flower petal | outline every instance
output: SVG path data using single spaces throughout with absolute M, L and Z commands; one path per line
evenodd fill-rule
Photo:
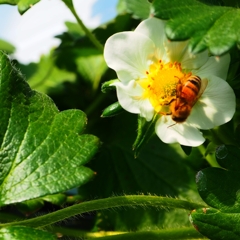
M 231 120 L 235 112 L 236 104 L 236 100 L 235 95 L 232 89 L 227 82 L 220 78 L 214 76 L 210 76 L 207 87 L 202 95 L 194 106 L 190 115 L 187 120 L 187 122 L 193 124 L 201 129 L 210 129 L 217 126 L 221 125 Z
M 122 32 L 112 35 L 107 41 L 105 45 L 104 52 L 104 56 L 108 66 L 116 71 L 119 79 L 123 82 L 126 83 L 133 79 L 137 79 L 141 77 L 145 77 L 145 73 L 148 68 L 148 59 L 151 58 L 155 51 L 155 46 L 152 40 L 142 34 L 135 32 Z
M 177 124 L 172 120 L 170 116 L 161 116 L 157 122 L 155 127 L 156 133 L 161 140 L 166 143 L 175 143 L 177 142 L 182 145 L 187 146 L 198 146 L 202 144 L 205 140 L 203 137 L 201 132 L 196 128 L 187 124 L 188 123 Z
M 214 75 L 223 79 L 226 80 L 229 66 L 230 62 L 230 56 L 229 54 L 225 54 L 225 55 L 218 57 L 210 57 L 206 63 L 198 70 L 193 71 L 194 74 L 201 77 L 202 78 L 206 77 L 207 78 L 212 75 Z
M 151 104 L 148 99 L 142 99 L 142 95 L 144 90 L 142 88 L 139 84 L 137 84 L 135 80 L 132 80 L 126 85 L 120 82 L 116 82 L 112 85 L 116 86 L 118 100 L 121 106 L 127 111 L 132 113 L 139 114 L 143 117 L 149 122 L 152 118 L 154 114 L 154 110 Z
M 205 64 L 208 58 L 208 51 L 204 51 L 195 55 L 190 52 L 188 48 L 188 41 L 177 42 L 169 41 L 169 40 L 165 42 L 165 46 L 167 53 L 168 56 L 171 62 L 181 62 L 182 68 L 190 70 L 199 68 Z
M 135 32 L 137 32 L 149 37 L 154 43 L 157 49 L 157 53 L 156 53 L 158 60 L 161 59 L 163 60 L 165 55 L 164 41 L 168 40 L 167 39 L 164 30 L 164 21 L 156 18 L 149 18 L 149 19 L 142 21 L 135 30 Z

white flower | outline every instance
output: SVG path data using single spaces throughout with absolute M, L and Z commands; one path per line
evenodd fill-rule
M 164 31 L 164 21 L 154 18 L 150 18 L 140 23 L 141 24 L 132 32 L 123 32 L 115 34 L 108 39 L 105 45 L 104 54 L 105 59 L 109 67 L 115 70 L 120 81 L 113 83 L 116 87 L 119 102 L 126 111 L 137 114 L 143 117 L 148 121 L 152 120 L 155 114 L 160 115 L 155 127 L 156 133 L 163 142 L 168 143 L 173 143 L 177 142 L 182 145 L 191 146 L 199 146 L 205 141 L 199 129 L 210 129 L 230 121 L 235 111 L 235 96 L 233 91 L 226 81 L 225 82 L 230 61 L 229 53 L 217 58 L 209 55 L 207 50 L 193 56 L 188 50 L 188 42 L 170 42 L 166 37 Z M 194 76 L 198 76 L 200 79 L 201 86 L 196 86 L 196 91 L 191 89 L 192 93 L 195 98 L 190 102 L 184 102 L 192 108 L 182 122 L 173 120 L 173 110 L 176 109 L 177 101 L 185 83 Z M 192 82 L 193 85 L 197 83 Z

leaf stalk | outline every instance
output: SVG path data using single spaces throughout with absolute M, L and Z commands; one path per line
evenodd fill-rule
M 137 195 L 128 195 L 124 196 L 113 197 L 85 202 L 68 207 L 36 218 L 22 221 L 0 224 L 0 227 L 4 227 L 16 225 L 28 226 L 33 227 L 37 227 L 37 228 L 46 226 L 76 215 L 94 211 L 98 210 L 102 210 L 106 209 L 124 207 L 133 207 L 137 206 L 142 207 L 153 207 L 166 209 L 167 208 L 176 208 L 189 210 L 193 210 L 193 209 L 206 207 L 206 206 L 198 203 L 190 202 L 173 198 L 155 196 Z

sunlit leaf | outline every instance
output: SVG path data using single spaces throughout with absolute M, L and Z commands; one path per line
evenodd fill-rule
M 235 45 L 240 42 L 240 32 L 239 28 L 240 14 L 240 9 L 229 7 L 207 5 L 195 0 L 174 0 L 170 1 L 166 0 L 156 0 L 153 2 L 154 16 L 168 21 L 167 21 L 165 30 L 167 35 L 170 40 L 183 40 L 190 39 L 189 46 L 191 51 L 195 53 L 202 51 L 207 48 L 209 48 L 210 52 L 215 55 L 220 55 L 228 51 Z
M 149 1 L 147 0 L 130 0 L 132 1 L 124 0 L 120 0 L 118 4 L 118 11 L 119 13 L 126 12 L 132 13 L 134 18 L 141 19 L 145 19 L 149 17 L 150 15 L 150 7 L 151 5 Z
M 105 72 L 107 70 L 107 66 L 103 57 L 102 53 L 100 53 L 97 49 L 89 48 L 85 48 L 80 50 L 79 51 L 79 56 L 76 60 L 77 67 L 78 71 L 86 80 L 91 82 L 92 86 L 95 91 L 99 85 L 102 76 Z
M 23 14 L 25 12 L 35 4 L 41 0 L 0 0 L 0 4 L 5 4 L 16 5 L 18 6 L 18 10 L 20 14 Z
M 23 80 L 22 76 L 10 63 L 6 55 L 0 53 L 1 78 L 0 97 L 0 114 L 1 118 L 0 135 L 1 148 L 0 155 L 1 166 L 0 185 L 0 205 L 4 205 L 64 191 L 83 184 L 93 177 L 94 172 L 83 165 L 89 161 L 97 150 L 99 143 L 98 139 L 92 135 L 82 134 L 86 124 L 86 117 L 84 113 L 78 110 L 71 110 L 60 112 L 58 110 L 50 98 L 43 94 L 31 90 L 27 83 Z
M 2 50 L 8 53 L 9 54 L 13 53 L 15 51 L 15 47 L 11 44 L 8 42 L 1 39 L 0 40 L 0 50 Z

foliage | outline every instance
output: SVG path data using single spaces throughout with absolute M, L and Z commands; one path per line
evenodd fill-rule
M 145 0 L 137 1 L 118 0 L 118 14 L 114 19 L 93 30 L 88 30 L 77 15 L 71 0 L 62 0 L 76 18 L 76 23 L 66 22 L 67 30 L 56 37 L 62 42 L 48 54 L 41 57 L 38 63 L 23 64 L 16 59 L 10 61 L 5 52 L 9 54 L 14 52 L 14 46 L 5 42 L 0 43 L 0 72 L 0 140 L 1 144 L 0 155 L 0 207 L 0 239 L 55 239 L 63 235 L 68 239 L 174 239 L 240 239 L 239 184 L 240 159 L 239 150 L 239 112 L 239 80 L 239 41 L 240 31 L 238 26 L 239 12 L 234 1 L 159 0 L 149 1 Z M 205 143 L 199 147 L 189 148 L 175 144 L 168 145 L 163 143 L 156 137 L 137 131 L 138 122 L 146 129 L 150 128 L 144 120 L 124 111 L 118 103 L 114 89 L 110 84 L 117 79 L 115 72 L 107 67 L 103 55 L 103 46 L 107 39 L 116 32 L 131 31 L 144 19 L 151 15 L 166 20 L 166 33 L 171 41 L 189 39 L 190 50 L 196 53 L 208 48 L 213 55 L 220 55 L 229 52 L 232 60 L 227 79 L 237 96 L 237 109 L 234 117 L 229 123 L 214 129 L 204 131 Z M 39 1 L 33 0 L 0 0 L 1 4 L 17 5 L 21 15 Z
M 154 15 L 162 19 L 172 19 L 167 22 L 166 31 L 167 36 L 172 40 L 185 40 L 190 38 L 190 48 L 194 54 L 208 48 L 213 55 L 220 55 L 226 52 L 239 42 L 239 35 L 238 24 L 240 17 L 240 12 L 238 8 L 219 6 L 209 6 L 194 0 L 188 0 L 180 1 L 174 0 L 170 2 L 166 0 L 162 1 L 155 0 L 153 4 L 154 11 Z

